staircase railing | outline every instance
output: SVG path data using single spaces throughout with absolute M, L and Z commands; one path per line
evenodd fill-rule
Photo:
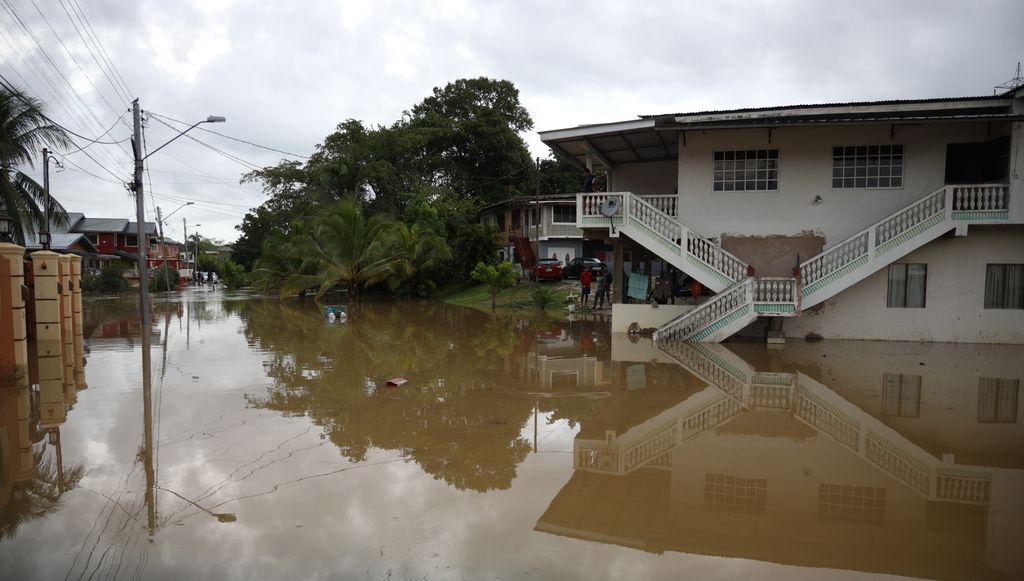
M 942 187 L 842 241 L 822 253 L 803 262 L 800 267 L 805 295 L 853 270 L 869 262 L 873 257 L 892 249 L 922 230 L 944 219 L 947 207 L 946 201 L 948 188 Z
M 950 185 L 953 191 L 953 212 L 968 211 L 1008 211 L 1009 194 L 1007 184 L 970 184 L 968 185 Z
M 654 341 L 672 340 L 683 341 L 689 339 L 742 307 L 750 305 L 753 299 L 754 287 L 753 277 L 748 277 L 716 295 L 698 307 L 670 321 L 655 332 Z
M 666 215 L 672 217 L 678 217 L 679 199 L 678 195 L 674 194 L 641 195 L 639 197 Z

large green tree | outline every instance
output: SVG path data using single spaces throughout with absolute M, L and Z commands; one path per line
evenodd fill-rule
M 13 239 L 20 244 L 25 244 L 24 231 L 40 229 L 45 220 L 43 206 L 45 197 L 42 186 L 18 168 L 27 165 L 32 166 L 34 153 L 44 146 L 66 146 L 69 141 L 63 129 L 53 123 L 44 115 L 42 103 L 16 88 L 0 85 L 0 206 L 13 220 Z M 50 196 L 49 211 L 52 222 L 56 224 L 66 224 L 67 218 L 65 210 L 54 198 Z
M 428 156 L 427 162 L 435 184 L 446 186 L 476 200 L 482 205 L 532 191 L 534 164 L 521 134 L 532 129 L 533 123 L 529 114 L 519 101 L 519 90 L 509 81 L 482 77 L 473 79 L 460 79 L 433 90 L 433 94 L 414 106 L 411 112 L 397 125 L 419 133 Z

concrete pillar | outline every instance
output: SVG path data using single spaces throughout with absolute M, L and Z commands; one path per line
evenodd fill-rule
M 44 428 L 59 426 L 66 418 L 66 410 L 64 405 L 63 378 L 64 374 L 62 354 L 63 349 L 61 304 L 63 299 L 58 291 L 59 275 L 59 255 L 49 251 L 40 251 L 32 254 L 35 295 L 37 361 L 40 396 L 40 426 Z
M 28 369 L 27 330 L 25 306 L 22 294 L 22 286 L 24 282 L 24 248 L 13 244 L 0 243 L 0 373 L 3 378 L 9 373 L 12 379 L 24 376 L 27 383 Z
M 73 342 L 74 372 L 74 384 L 76 389 L 83 389 L 87 388 L 84 371 L 85 362 L 84 355 L 84 339 L 83 316 L 81 285 L 82 277 L 82 257 L 72 254 L 71 259 L 72 306 Z
M 612 303 L 623 303 L 626 295 L 626 290 L 623 286 L 624 282 L 624 259 L 623 244 L 621 236 L 612 239 L 613 251 L 613 283 L 614 292 L 612 298 Z
M 76 402 L 77 398 L 74 386 L 74 336 L 72 299 L 71 256 L 66 254 L 58 256 L 59 286 L 61 301 L 61 327 L 64 399 L 66 404 L 72 405 Z

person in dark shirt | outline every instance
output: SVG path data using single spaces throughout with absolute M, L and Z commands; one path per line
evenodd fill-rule
M 583 193 L 592 193 L 594 190 L 594 176 L 589 168 L 584 168 L 584 174 Z

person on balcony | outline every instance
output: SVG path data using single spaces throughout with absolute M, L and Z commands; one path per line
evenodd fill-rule
M 585 168 L 584 171 L 583 193 L 594 193 L 594 180 L 595 178 L 590 168 Z

